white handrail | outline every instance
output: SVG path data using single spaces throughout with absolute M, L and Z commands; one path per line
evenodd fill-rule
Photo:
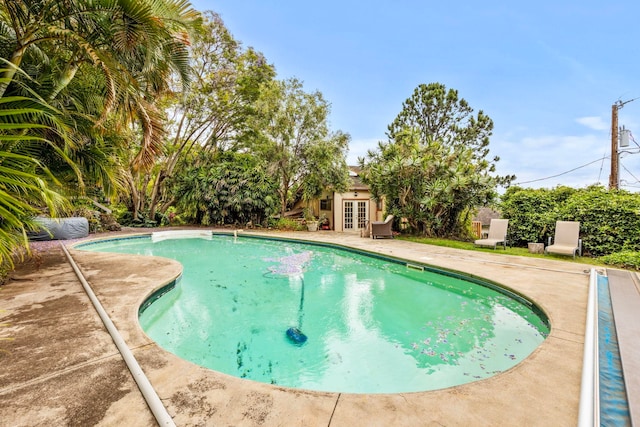
M 68 260 L 104 324 L 121 354 L 144 398 L 157 421 L 160 426 L 176 427 L 171 416 L 170 416 L 165 407 L 124 340 L 101 304 L 80 270 L 63 243 L 60 244 Z
M 597 293 L 598 273 L 592 267 L 590 275 L 587 309 L 587 314 L 585 330 L 582 377 L 579 411 L 578 427 L 592 427 L 600 425 L 599 390 L 598 335 L 598 302 Z

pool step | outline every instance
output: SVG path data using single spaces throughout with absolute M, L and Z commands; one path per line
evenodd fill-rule
M 167 231 L 152 232 L 151 238 L 153 243 L 160 241 L 170 239 L 197 238 L 199 238 L 211 240 L 212 236 L 212 230 L 169 230 Z
M 640 282 L 636 274 L 627 271 L 611 269 L 607 269 L 607 274 L 609 285 L 613 315 L 616 329 L 622 367 L 632 425 L 640 426 L 640 341 L 637 337 L 640 337 Z

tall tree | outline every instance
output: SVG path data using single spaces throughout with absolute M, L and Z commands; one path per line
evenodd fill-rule
M 253 113 L 253 102 L 257 99 L 261 84 L 272 79 L 275 74 L 273 67 L 267 63 L 263 55 L 250 48 L 243 50 L 240 44 L 233 38 L 218 15 L 212 12 L 205 12 L 202 31 L 196 35 L 190 48 L 191 58 L 192 82 L 187 92 L 177 92 L 177 96 L 170 98 L 168 107 L 171 122 L 169 139 L 165 147 L 165 156 L 162 160 L 154 180 L 149 200 L 149 217 L 154 218 L 158 203 L 163 203 L 159 210 L 164 211 L 174 200 L 165 192 L 164 181 L 173 176 L 176 166 L 194 150 L 201 148 L 212 153 L 238 150 L 242 146 L 248 132 L 247 117 Z
M 309 199 L 317 196 L 326 188 L 332 188 L 338 191 L 345 191 L 348 183 L 348 168 L 346 164 L 346 154 L 348 147 L 349 136 L 341 132 L 329 132 L 327 121 L 330 107 L 320 92 L 306 93 L 300 81 L 294 78 L 284 81 L 274 81 L 266 84 L 256 104 L 257 114 L 254 124 L 258 136 L 252 146 L 252 150 L 268 164 L 267 168 L 279 183 L 278 193 L 280 202 L 280 214 L 284 215 L 288 205 L 299 191 L 305 199 Z
M 369 151 L 367 158 L 360 159 L 363 181 L 371 187 L 374 198 L 386 197 L 389 212 L 399 217 L 406 218 L 413 231 L 422 234 L 438 236 L 462 236 L 466 234 L 471 213 L 478 206 L 484 206 L 495 199 L 497 185 L 508 183 L 513 177 L 494 176 L 495 164 L 500 158 L 487 159 L 489 152 L 489 138 L 494 124 L 481 110 L 475 117 L 472 109 L 464 99 L 459 99 L 457 91 L 447 89 L 439 83 L 418 86 L 411 97 L 403 103 L 403 109 L 388 128 L 388 142 L 379 144 L 378 151 Z
M 277 183 L 266 171 L 255 156 L 245 153 L 213 153 L 200 149 L 193 162 L 185 162 L 182 173 L 175 175 L 172 191 L 175 195 L 176 205 L 185 217 L 192 222 L 205 225 L 214 224 L 236 224 L 243 226 L 248 223 L 261 224 L 277 209 L 276 191 Z
M 489 153 L 489 141 L 493 128 L 493 121 L 480 110 L 474 117 L 473 110 L 465 99 L 459 98 L 457 90 L 446 88 L 442 83 L 431 83 L 429 84 L 420 84 L 414 91 L 411 97 L 403 102 L 401 111 L 388 128 L 388 137 L 393 140 L 399 132 L 404 132 L 408 129 L 412 129 L 418 132 L 419 140 L 424 143 L 430 139 L 437 141 L 448 147 L 464 145 L 474 150 L 474 158 L 485 159 Z M 494 162 L 500 159 L 494 158 Z

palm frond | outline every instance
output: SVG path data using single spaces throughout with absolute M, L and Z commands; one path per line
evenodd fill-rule
M 16 96 L 0 97 L 0 264 L 13 266 L 13 257 L 18 248 L 27 248 L 26 231 L 34 227 L 31 217 L 38 213 L 40 208 L 46 208 L 53 217 L 67 204 L 66 199 L 51 187 L 56 181 L 45 166 L 34 156 L 42 152 L 43 147 L 51 148 L 67 161 L 70 161 L 62 149 L 47 136 L 55 136 L 63 141 L 69 139 L 64 125 L 59 119 L 59 112 L 45 102 L 34 93 L 34 97 Z

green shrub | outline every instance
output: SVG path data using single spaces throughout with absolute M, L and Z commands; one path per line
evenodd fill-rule
M 299 222 L 293 219 L 287 218 L 281 218 L 283 219 L 271 220 L 269 225 L 273 228 L 284 231 L 302 231 L 307 230 L 305 226 Z
M 580 222 L 580 236 L 583 242 L 583 255 L 598 256 L 624 251 L 640 251 L 640 195 L 622 190 L 607 190 L 600 186 L 592 186 L 584 189 L 575 189 L 567 187 L 559 187 L 552 189 L 525 189 L 518 187 L 509 188 L 503 196 L 500 206 L 503 218 L 509 218 L 509 244 L 516 246 L 525 246 L 529 242 L 545 242 L 555 233 L 555 222 L 559 220 Z
M 171 186 L 171 192 L 176 201 L 175 205 L 183 220 L 193 224 L 210 225 L 237 225 L 242 227 L 249 223 L 260 224 L 273 213 L 277 211 L 278 203 L 277 193 L 278 183 L 268 171 L 264 169 L 255 157 L 245 153 L 217 153 L 203 152 L 198 155 L 197 161 L 185 165 L 182 173 L 176 177 Z
M 605 264 L 615 266 L 620 268 L 636 270 L 640 270 L 640 252 L 632 251 L 623 251 L 600 257 L 599 256 L 599 260 Z
M 602 187 L 593 186 L 577 192 L 562 205 L 558 207 L 559 219 L 581 221 L 580 233 L 583 243 L 583 251 L 593 256 L 598 256 L 627 251 L 640 251 L 640 195 L 622 190 L 607 190 Z
M 503 217 L 509 219 L 508 235 L 509 245 L 524 247 L 530 242 L 546 242 L 553 227 L 554 221 L 552 213 L 557 203 L 553 190 L 543 189 L 525 189 L 518 187 L 510 187 L 501 198 L 500 210 Z

